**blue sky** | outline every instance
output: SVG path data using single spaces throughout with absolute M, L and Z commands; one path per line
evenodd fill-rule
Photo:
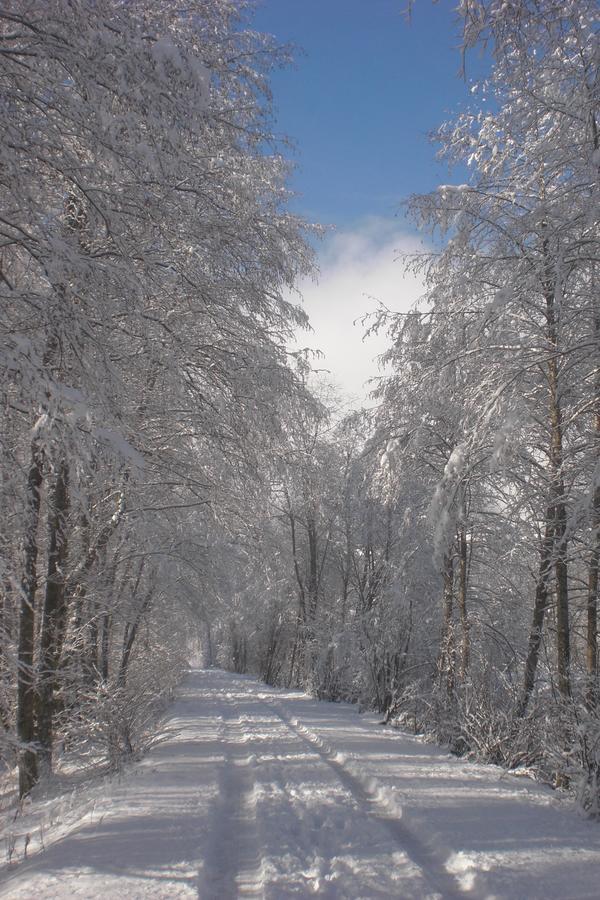
M 274 73 L 272 80 L 278 131 L 293 139 L 296 149 L 292 156 L 298 166 L 291 185 L 298 194 L 292 207 L 307 219 L 336 227 L 320 247 L 321 282 L 304 286 L 305 301 L 316 334 L 300 341 L 324 348 L 332 376 L 345 390 L 361 395 L 364 378 L 377 373 L 371 357 L 382 350 L 385 342 L 365 346 L 361 341 L 362 330 L 352 324 L 357 315 L 375 308 L 374 295 L 393 308 L 405 310 L 421 292 L 417 281 L 405 277 L 398 255 L 416 248 L 418 240 L 400 205 L 411 192 L 427 192 L 452 179 L 427 135 L 470 101 L 470 81 L 481 77 L 487 63 L 472 54 L 467 61 L 467 80 L 460 78 L 460 29 L 450 1 L 416 0 L 409 23 L 403 13 L 406 0 L 262 0 L 253 19 L 253 28 L 272 34 L 283 43 L 292 42 L 300 48 L 294 67 Z M 464 181 L 464 171 L 454 177 Z
M 291 41 L 303 49 L 294 68 L 276 72 L 272 80 L 279 131 L 293 138 L 297 146 L 296 159 L 300 166 L 293 185 L 302 195 L 295 205 L 304 215 L 322 222 L 344 226 L 366 215 L 394 216 L 401 200 L 413 191 L 428 191 L 446 177 L 445 167 L 435 160 L 435 148 L 426 137 L 453 111 L 461 107 L 469 98 L 469 78 L 483 69 L 479 58 L 469 57 L 467 84 L 460 76 L 459 28 L 452 3 L 417 0 L 409 23 L 402 13 L 405 0 L 263 0 L 253 21 L 257 30 L 270 33 L 283 42 Z

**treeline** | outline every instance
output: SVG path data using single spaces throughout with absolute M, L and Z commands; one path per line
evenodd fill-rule
M 289 448 L 262 530 L 266 545 L 247 562 L 242 607 L 221 630 L 222 657 L 242 669 L 248 666 L 273 682 L 311 688 L 320 697 L 354 699 L 437 736 L 455 748 L 507 766 L 530 765 L 559 784 L 578 785 L 584 806 L 597 812 L 600 757 L 597 614 L 600 549 L 600 269 L 598 24 L 596 3 L 586 1 L 491 2 L 462 5 L 465 51 L 484 41 L 494 54 L 493 71 L 473 94 L 473 109 L 441 127 L 438 137 L 444 157 L 469 171 L 468 180 L 409 200 L 409 212 L 435 248 L 407 262 L 424 277 L 425 295 L 412 313 L 403 316 L 383 310 L 373 327 L 388 328 L 390 347 L 384 358 L 391 372 L 377 387 L 378 408 L 332 427 L 323 416 L 297 417 L 287 431 Z
M 1 147 L 0 152 L 0 312 L 2 520 L 0 526 L 0 745 L 5 766 L 18 762 L 20 795 L 25 795 L 64 751 L 117 761 L 138 747 L 188 655 L 187 639 L 213 579 L 214 551 L 263 488 L 267 458 L 280 430 L 280 409 L 305 393 L 284 349 L 293 327 L 306 321 L 303 313 L 283 298 L 311 262 L 300 222 L 286 211 L 286 167 L 271 132 L 268 73 L 286 54 L 245 26 L 245 2 L 88 2 L 81 0 L 8 1 L 0 12 Z

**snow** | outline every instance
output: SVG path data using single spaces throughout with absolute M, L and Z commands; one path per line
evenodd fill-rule
M 598 825 L 578 816 L 571 805 L 546 788 L 493 767 L 476 765 L 453 757 L 422 740 L 379 725 L 374 716 L 360 716 L 354 707 L 315 701 L 301 693 L 268 688 L 253 679 L 216 670 L 193 669 L 189 673 L 168 720 L 162 742 L 124 775 L 92 791 L 79 822 L 55 826 L 45 834 L 45 850 L 31 842 L 28 860 L 5 867 L 0 883 L 1 898 L 202 898 L 212 900 L 240 897 L 284 898 L 317 896 L 333 898 L 485 898 L 585 900 L 598 897 L 600 846 Z

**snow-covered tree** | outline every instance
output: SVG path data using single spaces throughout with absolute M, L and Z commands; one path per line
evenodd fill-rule
M 14 513 L 3 534 L 3 683 L 8 694 L 16 672 L 21 793 L 26 793 L 37 779 L 37 749 L 50 764 L 59 681 L 78 668 L 107 677 L 109 644 L 117 623 L 123 631 L 123 652 L 115 677 L 122 685 L 141 622 L 159 600 L 170 602 L 174 572 L 191 561 L 189 547 L 182 550 L 181 529 L 192 524 L 202 535 L 217 503 L 227 503 L 228 482 L 256 470 L 277 426 L 281 397 L 296 390 L 296 378 L 287 365 L 285 339 L 306 317 L 282 297 L 310 262 L 300 222 L 285 210 L 287 170 L 271 133 L 267 71 L 280 57 L 271 43 L 243 27 L 244 4 L 158 2 L 125 6 L 115 0 L 96 2 L 6 3 L 0 15 L 2 155 L 0 168 L 3 414 L 5 500 Z

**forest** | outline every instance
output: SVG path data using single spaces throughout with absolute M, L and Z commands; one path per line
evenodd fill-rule
M 598 604 L 600 557 L 600 51 L 596 0 L 460 0 L 462 53 L 489 52 L 490 74 L 473 93 L 472 108 L 439 126 L 439 156 L 467 179 L 406 200 L 407 215 L 424 236 L 423 251 L 398 263 L 422 277 L 424 294 L 409 314 L 382 307 L 365 326 L 388 336 L 372 408 L 347 412 L 331 387 L 314 372 L 311 352 L 291 349 L 294 334 L 310 326 L 296 285 L 314 270 L 320 227 L 290 212 L 289 163 L 273 119 L 269 73 L 290 62 L 292 50 L 252 30 L 252 5 L 242 0 L 98 0 L 5 0 L 0 11 L 0 451 L 2 514 L 0 525 L 0 761 L 22 798 L 69 760 L 106 759 L 114 769 L 143 750 L 192 653 L 201 653 L 205 665 L 258 676 L 269 685 L 303 689 L 318 699 L 352 702 L 413 733 L 426 734 L 459 755 L 527 771 L 576 795 L 591 816 L 600 812 L 600 687 L 598 667 Z

